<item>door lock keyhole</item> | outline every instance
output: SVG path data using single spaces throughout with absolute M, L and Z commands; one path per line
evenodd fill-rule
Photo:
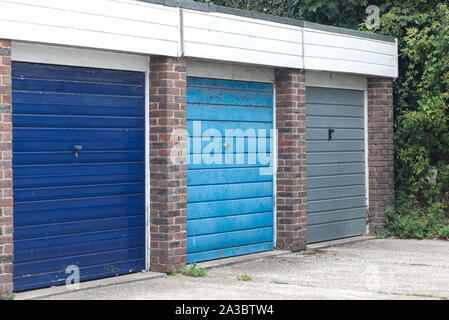
M 333 129 L 329 128 L 328 131 L 328 141 L 331 141 L 333 138 L 333 133 L 336 131 Z
M 74 148 L 74 154 L 75 158 L 78 158 L 79 156 L 79 152 L 82 151 L 83 148 L 82 145 L 75 145 Z

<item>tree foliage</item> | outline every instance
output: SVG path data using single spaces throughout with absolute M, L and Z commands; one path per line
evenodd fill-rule
M 399 52 L 399 75 L 394 84 L 395 148 L 395 207 L 388 209 L 386 223 L 387 231 L 392 235 L 403 237 L 428 238 L 435 237 L 449 238 L 449 7 L 449 0 L 440 1 L 432 0 L 346 0 L 198 0 L 205 2 L 319 23 L 336 26 L 365 30 L 364 21 L 366 17 L 365 8 L 369 5 L 379 5 L 381 16 L 381 29 L 375 32 L 394 36 L 398 38 Z
M 365 15 L 365 10 L 368 0 L 348 0 L 344 1 L 334 0 L 198 0 L 198 2 L 203 2 L 230 7 L 248 10 L 285 17 L 336 26 L 351 28 L 357 28 L 360 21 L 362 21 Z

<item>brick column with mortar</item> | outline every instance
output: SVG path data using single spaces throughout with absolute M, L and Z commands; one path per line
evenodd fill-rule
M 172 268 L 179 268 L 186 263 L 187 234 L 186 230 L 187 222 L 187 190 L 186 141 L 186 67 L 184 59 L 180 59 L 162 56 L 152 56 L 150 64 L 150 197 L 150 251 L 150 270 L 157 272 L 167 272 Z
M 384 228 L 385 209 L 392 205 L 392 197 L 394 186 L 394 167 L 393 144 L 393 100 L 392 79 L 380 78 L 368 78 L 368 152 L 369 174 L 369 206 L 368 215 L 370 232 Z
M 306 128 L 305 124 L 306 116 L 306 94 L 305 75 L 303 70 L 293 69 L 278 69 L 275 73 L 276 97 L 276 124 L 278 132 L 278 162 L 277 185 L 277 249 L 297 251 L 306 249 L 306 232 L 307 228 L 306 207 Z
M 1 165 L 0 176 L 0 192 L 1 196 L 0 203 L 0 295 L 12 293 L 13 289 L 12 275 L 13 267 L 13 212 L 12 179 L 12 118 L 11 67 L 11 42 L 8 40 L 0 40 L 0 135 L 1 139 L 0 144 L 0 161 Z

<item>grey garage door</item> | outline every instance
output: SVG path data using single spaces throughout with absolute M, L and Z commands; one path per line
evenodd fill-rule
M 364 95 L 363 91 L 308 87 L 307 92 L 306 120 L 307 150 L 307 212 L 308 228 L 307 237 L 308 243 L 312 243 L 355 236 L 365 232 L 366 228 L 365 161 L 364 116 Z

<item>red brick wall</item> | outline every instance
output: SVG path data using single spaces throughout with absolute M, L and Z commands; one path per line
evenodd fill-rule
M 150 68 L 150 182 L 151 188 L 150 192 L 151 232 L 151 270 L 158 272 L 167 272 L 171 266 L 178 267 L 186 263 L 187 234 L 186 230 L 187 218 L 187 170 L 185 154 L 186 146 L 186 134 L 176 134 L 177 130 L 186 130 L 186 66 L 184 61 L 169 57 L 155 56 L 151 59 Z
M 305 96 L 306 92 L 304 71 L 294 69 L 278 69 L 275 74 L 276 90 L 276 124 L 278 132 L 278 162 L 277 185 L 277 248 L 296 251 L 306 249 L 306 231 L 307 227 L 306 212 L 306 136 L 305 117 L 306 103 Z
M 0 40 L 0 135 L 1 139 L 0 144 L 0 161 L 1 165 L 0 176 L 0 192 L 1 196 L 0 203 L 0 295 L 12 292 L 13 288 L 12 282 L 13 254 L 13 209 L 12 186 L 12 134 L 11 111 L 11 48 L 9 40 Z
M 371 233 L 376 228 L 382 229 L 384 225 L 385 209 L 392 204 L 392 194 L 394 187 L 394 169 L 393 146 L 393 103 L 392 80 L 383 78 L 368 78 L 368 126 L 369 178 L 369 224 Z

